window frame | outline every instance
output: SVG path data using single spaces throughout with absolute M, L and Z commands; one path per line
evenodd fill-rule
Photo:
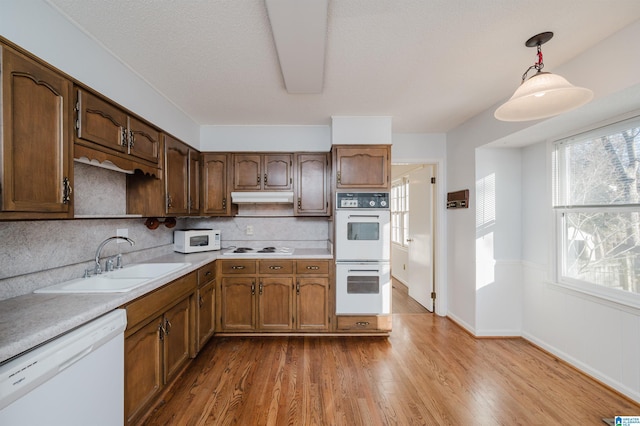
M 404 248 L 408 248 L 408 242 L 406 241 L 409 234 L 409 180 L 408 176 L 403 176 L 392 181 L 391 192 L 391 214 L 392 220 L 391 239 L 392 243 Z M 399 239 L 396 238 L 396 229 L 398 229 Z M 398 198 L 396 191 L 402 192 Z M 395 220 L 397 220 L 398 226 L 394 227 Z M 395 210 L 395 206 L 399 206 L 399 210 Z
M 640 116 L 637 111 L 634 114 L 599 124 L 583 132 L 573 134 L 567 137 L 549 141 L 550 181 L 550 193 L 551 210 L 553 217 L 553 241 L 552 284 L 602 300 L 629 307 L 635 310 L 640 309 L 640 292 L 634 292 L 605 286 L 592 282 L 571 277 L 565 274 L 566 258 L 568 251 L 566 247 L 567 240 L 565 236 L 566 228 L 566 213 L 592 212 L 611 213 L 639 212 L 640 203 L 636 204 L 566 205 L 569 203 L 559 203 L 558 196 L 558 186 L 559 180 L 556 153 L 557 146 L 562 143 L 570 142 L 574 140 L 585 141 L 606 134 L 610 135 L 631 128 L 640 127 Z

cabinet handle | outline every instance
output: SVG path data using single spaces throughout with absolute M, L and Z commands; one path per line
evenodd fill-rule
M 319 270 L 319 266 L 306 266 L 306 269 L 311 270 Z
M 158 327 L 159 336 L 159 340 L 163 341 L 164 340 L 164 336 L 166 333 L 166 331 L 161 321 Z
M 262 280 L 259 285 L 259 294 L 262 295 L 263 293 L 264 286 Z
M 252 281 L 251 290 L 251 294 L 254 295 L 255 295 L 255 281 Z
M 222 209 L 225 210 L 226 210 L 226 205 L 227 201 L 226 198 L 223 198 L 222 203 Z
M 269 269 L 274 270 L 279 270 L 283 268 L 282 266 L 269 266 Z
M 297 204 L 299 209 L 301 209 L 301 199 L 299 196 L 298 199 Z
M 128 144 L 130 149 L 132 149 L 134 146 L 135 138 L 134 133 L 131 129 L 129 132 L 129 144 Z
M 64 177 L 63 180 L 63 198 L 62 200 L 63 204 L 68 204 L 71 202 L 71 198 L 72 188 L 70 184 L 69 179 L 68 177 Z
M 170 330 L 172 326 L 171 321 L 170 323 L 169 319 L 165 318 L 165 332 L 167 336 L 168 334 L 169 336 Z
M 340 184 L 341 182 L 341 173 L 339 170 L 337 173 L 337 183 Z
M 172 202 L 172 198 L 171 195 L 168 194 L 167 197 L 167 208 L 172 208 L 173 206 Z
M 361 327 L 365 327 L 369 325 L 370 323 L 366 321 L 359 321 L 355 323 L 355 325 Z
M 240 270 L 245 269 L 245 266 L 239 265 L 235 265 L 231 267 L 231 269 L 236 270 Z
M 203 296 L 199 295 L 199 306 L 202 307 L 204 302 L 202 297 Z
M 260 184 L 261 180 L 259 173 L 257 176 L 257 183 Z
M 127 129 L 123 127 L 121 127 L 121 136 L 120 145 L 124 147 L 125 145 L 126 147 L 128 143 L 127 140 L 128 133 L 127 135 Z
M 296 291 L 297 295 L 300 295 L 300 284 L 301 283 L 297 282 L 296 287 Z
M 205 274 L 205 276 L 210 276 L 212 272 L 210 271 L 206 271 Z
M 267 182 L 267 175 L 265 172 L 264 177 L 264 183 L 266 186 Z

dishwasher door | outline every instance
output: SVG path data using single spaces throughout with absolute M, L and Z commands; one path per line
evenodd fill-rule
M 55 339 L 0 366 L 0 425 L 7 426 L 37 425 L 68 426 L 102 425 L 107 426 L 122 425 L 124 418 L 124 332 L 126 325 L 126 311 L 116 310 Z

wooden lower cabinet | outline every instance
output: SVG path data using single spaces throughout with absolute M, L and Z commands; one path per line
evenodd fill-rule
M 192 300 L 196 287 L 196 273 L 191 273 L 172 282 L 161 288 L 126 305 L 128 325 L 125 334 L 125 352 L 124 356 L 125 372 L 124 378 L 125 386 L 125 424 L 136 424 L 142 419 L 164 387 L 173 380 L 189 360 L 193 325 L 192 320 Z
M 268 260 L 221 260 L 221 287 L 219 305 L 221 310 L 220 321 L 220 332 L 256 332 L 329 331 L 329 262 L 325 260 L 292 260 L 270 259 Z
M 329 279 L 325 277 L 303 277 L 297 278 L 296 289 L 296 329 L 303 331 L 325 331 L 329 329 L 329 309 L 328 305 L 329 295 Z
M 197 273 L 198 277 L 198 288 L 196 293 L 194 314 L 195 325 L 192 355 L 194 358 L 213 335 L 215 331 L 215 306 L 216 302 L 215 293 L 217 283 L 215 274 L 216 266 L 215 261 L 198 269 Z
M 392 315 L 375 315 L 367 316 L 349 315 L 347 316 L 337 316 L 337 329 L 340 331 L 368 331 L 389 332 L 392 328 Z
M 287 331 L 293 329 L 293 277 L 288 276 L 282 277 L 270 277 L 260 278 L 258 297 L 258 318 L 257 329 L 267 331 Z

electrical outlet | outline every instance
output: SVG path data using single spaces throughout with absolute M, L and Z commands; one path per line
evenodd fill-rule
M 253 235 L 254 233 L 254 229 L 252 225 L 247 225 L 246 228 L 246 235 Z
M 117 229 L 116 236 L 125 237 L 129 238 L 128 237 L 128 229 L 124 228 L 126 229 Z M 116 240 L 116 241 L 119 245 L 119 243 L 123 243 L 126 241 L 119 239 Z

